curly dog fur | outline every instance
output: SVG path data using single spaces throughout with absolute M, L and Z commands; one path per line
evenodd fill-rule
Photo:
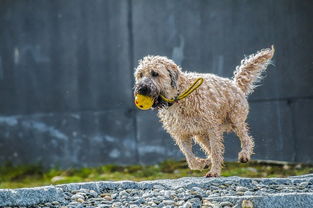
M 239 153 L 238 158 L 240 162 L 248 162 L 253 154 L 254 143 L 253 138 L 249 135 L 246 121 L 249 110 L 247 96 L 252 93 L 256 83 L 261 79 L 262 72 L 265 71 L 270 61 L 274 54 L 274 47 L 262 50 L 242 60 L 241 65 L 236 68 L 233 79 L 224 78 L 208 73 L 183 72 L 180 67 L 171 60 L 165 57 L 159 56 L 147 56 L 140 60 L 135 72 L 135 79 L 136 81 L 134 93 L 137 93 L 150 96 L 154 98 L 154 108 L 158 109 L 158 115 L 166 131 L 170 134 L 186 157 L 188 165 L 191 169 L 202 169 L 207 166 L 211 166 L 210 171 L 205 175 L 208 177 L 215 177 L 220 176 L 223 163 L 223 155 L 224 151 L 223 138 L 223 133 L 232 131 L 239 137 L 242 149 Z M 173 104 L 166 103 L 160 97 L 160 95 L 173 99 L 193 84 L 196 79 L 201 77 L 204 78 L 204 83 L 195 91 L 185 98 Z M 197 158 L 192 151 L 192 146 L 193 140 L 198 143 L 206 154 L 207 158 Z

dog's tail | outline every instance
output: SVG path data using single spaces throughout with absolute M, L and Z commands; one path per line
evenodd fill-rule
M 237 86 L 243 91 L 245 95 L 248 95 L 252 93 L 255 87 L 257 87 L 256 83 L 262 79 L 262 72 L 264 72 L 269 64 L 270 64 L 270 61 L 273 56 L 275 50 L 273 45 L 272 48 L 264 49 L 260 51 L 259 51 L 255 54 L 253 54 L 246 58 L 241 61 L 241 65 L 236 67 L 236 69 L 234 73 L 234 79 L 233 79 Z

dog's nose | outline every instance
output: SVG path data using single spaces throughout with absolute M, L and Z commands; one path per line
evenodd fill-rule
M 149 94 L 151 91 L 149 87 L 145 85 L 143 86 L 138 90 L 139 94 L 144 95 L 149 95 Z

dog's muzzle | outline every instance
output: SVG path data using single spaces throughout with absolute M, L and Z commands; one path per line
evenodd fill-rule
M 151 91 L 150 87 L 146 85 L 143 85 L 139 87 L 137 91 L 138 93 L 139 94 L 147 96 L 150 96 Z
M 160 96 L 160 93 L 158 89 L 151 79 L 147 78 L 143 78 L 135 87 L 134 94 L 139 94 L 152 97 L 154 99 L 153 108 L 158 108 L 158 109 L 163 107 L 168 106 L 168 103 L 163 100 Z
M 159 92 L 156 86 L 151 79 L 144 77 L 146 78 L 142 78 L 135 86 L 135 94 L 139 94 L 152 97 L 155 98 L 159 93 Z

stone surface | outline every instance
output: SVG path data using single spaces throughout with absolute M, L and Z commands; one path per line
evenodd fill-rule
M 52 186 L 47 186 L 45 187 L 32 188 L 14 189 L 0 189 L 0 206 L 21 206 L 34 205 L 42 203 L 51 202 L 57 201 L 58 203 L 60 202 L 64 202 L 64 195 L 62 190 L 56 187 Z
M 52 205 L 55 207 L 74 206 L 125 207 L 145 207 L 150 206 L 173 207 L 197 207 L 201 206 L 216 207 L 240 207 L 243 203 L 247 208 L 252 206 L 260 208 L 295 207 L 309 207 L 313 202 L 313 174 L 309 175 L 285 178 L 242 178 L 238 177 L 204 178 L 196 178 L 188 177 L 184 178 L 138 182 L 126 181 L 111 182 L 107 181 L 66 184 L 53 186 L 23 189 L 15 189 L 11 190 L 7 189 L 0 190 L 0 206 L 12 206 L 16 207 L 31 206 L 42 207 Z M 248 193 L 247 195 L 238 195 L 233 190 Z

